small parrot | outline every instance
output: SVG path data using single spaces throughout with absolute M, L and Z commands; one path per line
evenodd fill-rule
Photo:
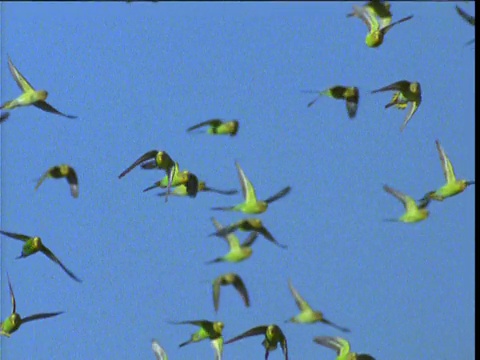
M 389 30 L 396 25 L 411 19 L 413 15 L 406 17 L 392 23 L 385 25 L 385 22 L 379 23 L 376 17 L 374 12 L 369 9 L 365 7 L 360 8 L 354 5 L 353 8 L 353 16 L 357 17 L 363 21 L 367 26 L 369 31 L 365 38 L 365 42 L 368 47 L 376 48 L 380 46 L 384 41 L 384 37 Z
M 304 90 L 303 93 L 318 93 L 318 96 L 309 103 L 308 103 L 307 107 L 311 107 L 321 96 L 328 96 L 335 99 L 342 100 L 346 100 L 346 106 L 348 115 L 350 119 L 354 119 L 356 115 L 358 107 L 359 99 L 359 89 L 356 87 L 334 86 L 322 91 L 314 90 Z
M 44 245 L 40 237 L 35 236 L 35 237 L 14 233 L 4 231 L 0 230 L 0 233 L 4 235 L 13 239 L 19 240 L 24 242 L 21 254 L 16 259 L 25 258 L 36 253 L 40 251 L 41 252 L 54 262 L 58 264 L 72 279 L 78 282 L 82 282 L 75 274 L 65 267 L 61 261 L 55 256 L 51 250 Z
M 233 285 L 240 295 L 246 307 L 250 307 L 250 302 L 248 293 L 244 283 L 242 279 L 238 274 L 234 273 L 228 273 L 217 277 L 213 282 L 212 287 L 213 285 L 213 300 L 215 312 L 218 312 L 220 296 L 220 287 L 222 286 Z
M 314 337 L 313 341 L 318 344 L 329 348 L 336 351 L 337 355 L 336 360 L 375 360 L 375 358 L 370 355 L 366 354 L 358 354 L 350 351 L 350 345 L 348 341 L 340 337 L 318 336 L 319 337 Z
M 257 232 L 261 234 L 268 240 L 280 247 L 284 249 L 288 247 L 277 242 L 271 234 L 264 226 L 261 220 L 256 218 L 247 218 L 239 221 L 221 229 L 216 232 L 209 235 L 209 236 L 213 236 L 213 235 L 221 237 L 225 236 L 237 230 L 238 229 L 242 231 L 253 231 Z
M 235 136 L 237 133 L 239 128 L 239 124 L 238 120 L 227 121 L 223 121 L 219 119 L 211 119 L 192 126 L 187 129 L 187 132 L 197 129 L 204 126 L 209 126 L 207 133 L 213 135 L 226 135 Z
M 270 325 L 264 325 L 255 327 L 225 342 L 225 345 L 229 344 L 241 339 L 252 336 L 261 335 L 266 336 L 262 343 L 266 350 L 265 356 L 265 360 L 268 360 L 269 352 L 275 350 L 280 342 L 280 344 L 284 355 L 284 360 L 288 360 L 288 351 L 287 340 L 285 336 L 279 326 L 274 324 Z
M 222 262 L 232 262 L 234 263 L 243 261 L 247 259 L 251 256 L 253 251 L 251 247 L 254 242 L 258 236 L 258 232 L 251 232 L 244 242 L 241 245 L 238 238 L 235 234 L 231 233 L 221 236 L 228 244 L 230 249 L 228 253 L 223 256 L 207 262 L 207 264 Z M 224 228 L 216 219 L 212 217 L 212 221 L 218 232 Z
M 198 331 L 191 335 L 190 340 L 184 342 L 179 345 L 180 348 L 191 343 L 198 342 L 203 340 L 208 339 L 214 340 L 222 336 L 222 333 L 224 326 L 223 322 L 213 322 L 206 320 L 195 320 L 191 321 L 171 322 L 169 323 L 173 324 L 190 324 L 195 325 L 201 327 Z
M 449 159 L 444 150 L 440 144 L 438 140 L 435 141 L 436 145 L 442 166 L 444 176 L 446 180 L 446 184 L 445 184 L 437 190 L 428 192 L 421 201 L 426 201 L 424 200 L 430 199 L 438 201 L 442 201 L 446 198 L 451 197 L 463 192 L 468 186 L 475 184 L 475 181 L 468 181 L 464 179 L 457 180 L 454 171 L 453 167 Z
M 59 111 L 45 101 L 48 96 L 48 92 L 45 90 L 35 90 L 27 80 L 18 70 L 14 65 L 8 56 L 8 63 L 11 74 L 19 87 L 23 92 L 20 96 L 13 100 L 5 102 L 0 108 L 8 110 L 23 106 L 33 105 L 41 110 L 63 116 L 72 119 L 78 118 L 77 116 L 69 115 L 63 113 Z
M 10 337 L 12 333 L 18 330 L 22 324 L 32 321 L 42 319 L 53 317 L 59 315 L 63 313 L 63 311 L 59 312 L 49 313 L 42 313 L 31 315 L 27 317 L 23 318 L 16 312 L 16 303 L 14 294 L 10 279 L 7 272 L 10 295 L 12 306 L 12 311 L 11 315 L 4 320 L 4 322 L 0 323 L 0 336 Z
M 293 317 L 286 321 L 287 322 L 299 323 L 306 324 L 311 324 L 317 322 L 321 322 L 331 326 L 343 332 L 349 332 L 351 331 L 347 328 L 339 326 L 324 318 L 323 313 L 319 311 L 313 310 L 308 303 L 304 300 L 293 286 L 290 280 L 289 282 L 289 288 L 295 300 L 297 306 L 301 312 L 297 315 Z
M 283 197 L 289 193 L 291 189 L 290 185 L 284 188 L 274 195 L 265 200 L 258 200 L 256 195 L 255 190 L 252 184 L 246 176 L 239 164 L 236 161 L 235 163 L 242 188 L 242 190 L 245 201 L 237 205 L 228 207 L 216 207 L 210 208 L 213 210 L 240 211 L 247 214 L 259 214 L 264 212 L 268 209 L 269 204 Z
M 402 202 L 405 208 L 405 212 L 400 218 L 396 219 L 385 219 L 385 221 L 397 221 L 407 223 L 413 223 L 418 222 L 424 220 L 429 216 L 429 212 L 427 208 L 430 202 L 430 199 L 423 199 L 417 204 L 413 198 L 398 191 L 392 188 L 387 185 L 382 186 L 386 192 L 396 197 L 400 201 Z
M 401 132 L 404 129 L 411 118 L 420 106 L 422 99 L 421 90 L 421 86 L 419 82 L 410 82 L 406 80 L 401 80 L 371 92 L 372 94 L 374 93 L 386 91 L 396 91 L 391 100 L 385 107 L 386 108 L 393 106 L 401 110 L 406 109 L 408 102 L 412 103 L 410 110 L 405 119 L 400 129 Z
M 64 164 L 56 166 L 50 168 L 42 175 L 38 181 L 35 187 L 36 191 L 46 178 L 55 178 L 53 179 L 65 178 L 70 186 L 70 190 L 72 197 L 77 198 L 79 194 L 78 183 L 78 178 L 75 170 L 71 166 Z

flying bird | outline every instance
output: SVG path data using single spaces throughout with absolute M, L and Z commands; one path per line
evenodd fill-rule
M 16 312 L 16 303 L 14 294 L 10 279 L 7 272 L 10 295 L 12 306 L 12 311 L 11 315 L 4 320 L 4 322 L 0 323 L 0 335 L 8 337 L 13 333 L 19 329 L 22 324 L 32 321 L 37 320 L 44 319 L 56 316 L 63 313 L 63 311 L 59 312 L 47 313 L 42 313 L 36 314 L 23 318 Z
M 475 184 L 475 181 L 468 181 L 464 179 L 457 180 L 454 171 L 453 166 L 450 161 L 443 148 L 438 140 L 435 141 L 436 145 L 442 166 L 444 176 L 446 180 L 446 184 L 445 184 L 437 190 L 428 192 L 421 201 L 423 200 L 430 199 L 438 201 L 442 201 L 446 198 L 451 197 L 463 192 L 468 186 Z
M 167 187 L 167 193 L 165 198 L 165 202 L 167 202 L 170 191 L 171 184 L 175 175 L 176 169 L 178 169 L 178 165 L 172 159 L 165 151 L 152 150 L 147 152 L 140 157 L 131 165 L 118 176 L 119 179 L 123 177 L 133 169 L 139 165 L 144 169 L 148 170 L 157 168 L 161 170 L 165 170 L 169 180 Z
M 220 287 L 222 286 L 233 285 L 234 287 L 239 293 L 246 307 L 250 307 L 250 303 L 249 296 L 247 290 L 243 281 L 239 275 L 235 273 L 228 273 L 217 277 L 213 282 L 213 296 L 214 308 L 216 312 L 218 312 L 220 296 Z
M 206 186 L 206 184 L 203 180 L 198 182 L 198 187 L 197 192 L 212 192 L 225 195 L 232 195 L 238 193 L 238 190 L 221 190 L 213 188 Z M 176 186 L 170 194 L 170 195 L 177 196 L 187 196 L 188 194 L 187 188 L 184 184 Z M 161 197 L 166 196 L 166 192 L 162 192 L 158 194 L 156 195 Z M 159 187 L 163 188 L 163 186 Z
M 227 121 L 223 121 L 219 119 L 211 119 L 192 126 L 187 129 L 187 133 L 188 132 L 208 125 L 209 127 L 206 133 L 213 135 L 227 135 L 234 136 L 237 134 L 239 127 L 239 123 L 237 120 Z
M 234 206 L 226 207 L 216 207 L 210 208 L 213 210 L 240 211 L 247 214 L 259 214 L 264 212 L 268 209 L 269 204 L 283 197 L 289 193 L 291 189 L 290 185 L 286 187 L 274 195 L 265 200 L 258 200 L 253 186 L 238 163 L 239 162 L 235 162 L 235 163 L 240 181 L 244 198 L 244 202 Z
M 213 236 L 213 235 L 221 237 L 225 236 L 237 230 L 246 231 L 251 232 L 249 231 L 254 231 L 262 234 L 265 238 L 278 246 L 282 248 L 287 248 L 287 246 L 282 244 L 278 243 L 268 230 L 265 227 L 260 219 L 254 218 L 247 218 L 239 221 L 221 229 L 216 232 L 209 235 L 209 236 Z
M 143 193 L 153 189 L 158 187 L 163 188 L 168 188 L 169 184 L 172 187 L 184 186 L 185 194 L 191 197 L 196 197 L 196 195 L 199 190 L 199 184 L 198 179 L 196 175 L 187 170 L 180 171 L 178 163 L 175 162 L 173 173 L 173 177 L 170 183 L 170 177 L 167 175 L 159 181 L 155 183 L 151 186 L 143 190 Z M 167 192 L 163 195 L 166 196 Z
M 335 351 L 337 355 L 336 360 L 375 360 L 375 358 L 370 355 L 366 354 L 358 354 L 350 351 L 350 345 L 348 341 L 340 337 L 318 336 L 319 337 L 314 337 L 313 341 L 318 344 L 329 348 Z
M 320 97 L 324 96 L 328 96 L 335 99 L 342 100 L 346 100 L 346 106 L 348 115 L 350 119 L 354 119 L 356 115 L 358 107 L 359 99 L 359 89 L 356 87 L 334 86 L 322 91 L 312 90 L 304 90 L 303 93 L 318 93 L 318 96 L 309 103 L 308 103 L 307 107 L 311 107 Z
M 381 22 L 379 27 L 384 27 L 390 25 L 392 18 L 392 14 L 390 11 L 390 3 L 384 1 L 376 0 L 372 0 L 365 4 L 363 7 L 373 15 L 371 16 L 375 16 L 379 18 Z M 356 16 L 354 12 L 347 14 L 347 18 L 348 17 Z
M 225 342 L 224 345 L 229 344 L 241 339 L 252 336 L 260 335 L 264 335 L 265 337 L 262 343 L 266 350 L 265 356 L 265 360 L 267 360 L 269 356 L 269 352 L 275 350 L 279 342 L 282 349 L 284 355 L 284 359 L 288 360 L 288 351 L 287 340 L 285 336 L 279 326 L 274 324 L 270 325 L 264 325 L 255 327 Z
M 46 178 L 53 178 L 55 179 L 66 178 L 67 181 L 70 187 L 70 190 L 72 197 L 77 198 L 79 194 L 78 183 L 78 178 L 75 170 L 70 166 L 65 164 L 61 164 L 63 165 L 54 166 L 50 168 L 42 175 L 38 181 L 35 187 L 36 191 Z
M 258 236 L 258 232 L 251 232 L 244 242 L 241 245 L 238 238 L 234 233 L 230 233 L 225 235 L 220 236 L 228 243 L 229 247 L 229 252 L 223 256 L 207 262 L 207 264 L 222 262 L 230 262 L 234 263 L 243 261 L 247 259 L 251 256 L 253 251 L 251 247 L 254 242 Z M 216 219 L 212 217 L 212 221 L 218 232 L 224 228 Z
M 43 244 L 41 238 L 36 236 L 34 237 L 29 236 L 15 233 L 8 232 L 0 230 L 0 233 L 8 237 L 24 242 L 21 254 L 16 259 L 25 258 L 38 252 L 41 252 L 54 262 L 58 264 L 71 278 L 78 282 L 82 282 L 75 274 L 65 267 L 61 261 L 54 255 L 52 251 Z
M 321 322 L 331 326 L 343 332 L 350 332 L 349 328 L 342 327 L 335 324 L 325 318 L 324 317 L 322 312 L 314 310 L 311 307 L 300 295 L 296 289 L 295 289 L 292 284 L 289 280 L 289 288 L 295 300 L 297 306 L 301 312 L 297 315 L 293 317 L 286 321 L 287 322 L 299 323 L 306 324 L 311 324 L 317 322 Z
M 10 71 L 15 81 L 23 93 L 20 96 L 13 100 L 5 102 L 0 108 L 10 110 L 19 107 L 32 105 L 44 111 L 52 113 L 73 119 L 77 118 L 77 116 L 69 115 L 62 113 L 45 101 L 48 96 L 48 92 L 45 90 L 35 90 L 31 84 L 27 80 L 18 70 L 14 65 L 8 56 L 8 63 Z
M 413 15 L 406 17 L 392 23 L 388 23 L 386 26 L 386 22 L 379 23 L 374 13 L 368 8 L 364 7 L 360 8 L 354 5 L 353 8 L 353 16 L 357 17 L 363 21 L 367 26 L 368 30 L 368 34 L 366 35 L 365 42 L 368 47 L 372 47 L 374 48 L 378 47 L 383 43 L 386 33 L 392 29 L 396 25 L 411 19 Z
M 179 345 L 180 348 L 191 343 L 197 342 L 201 341 L 205 339 L 209 339 L 214 340 L 222 336 L 222 333 L 224 326 L 223 322 L 213 322 L 206 320 L 195 320 L 193 321 L 169 322 L 172 324 L 190 324 L 195 325 L 201 327 L 198 331 L 191 335 L 190 340 L 184 342 Z
M 413 223 L 418 222 L 424 220 L 429 216 L 429 212 L 427 208 L 430 202 L 430 199 L 423 199 L 417 204 L 413 198 L 398 191 L 392 188 L 387 185 L 382 186 L 386 192 L 396 197 L 400 201 L 402 202 L 405 208 L 405 212 L 400 218 L 396 219 L 386 219 L 386 221 L 396 221 L 408 223 Z
M 393 83 L 389 85 L 373 91 L 370 93 L 374 93 L 386 91 L 396 91 L 391 100 L 385 107 L 386 108 L 393 106 L 401 110 L 405 109 L 409 102 L 413 103 L 400 129 L 402 132 L 410 120 L 419 107 L 421 103 L 422 99 L 421 91 L 421 87 L 419 82 L 410 82 L 406 80 L 402 80 Z
M 165 351 L 160 345 L 157 340 L 153 339 L 152 340 L 152 349 L 155 355 L 156 360 L 168 360 L 168 357 Z

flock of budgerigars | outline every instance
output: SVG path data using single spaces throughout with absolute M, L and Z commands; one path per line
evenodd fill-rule
M 236 194 L 237 190 L 220 190 L 209 187 L 192 172 L 180 169 L 179 164 L 165 151 L 152 150 L 145 153 L 119 175 L 120 179 L 139 165 L 144 169 L 164 169 L 166 176 L 143 191 L 159 188 L 167 188 L 158 196 L 164 196 L 166 202 L 169 195 L 195 197 L 199 191 L 210 191 L 226 195 Z M 428 191 L 421 199 L 417 200 L 385 184 L 383 189 L 403 203 L 406 212 L 399 218 L 385 220 L 412 223 L 425 220 L 429 214 L 427 208 L 432 200 L 440 201 L 460 193 L 475 182 L 456 178 L 452 165 L 440 142 L 435 142 L 446 181 L 445 185 L 434 191 Z M 173 323 L 196 325 L 199 329 L 187 341 L 180 343 L 180 347 L 209 338 L 215 351 L 215 359 L 222 359 L 223 346 L 250 336 L 262 335 L 264 339 L 262 344 L 265 348 L 265 358 L 280 345 L 285 358 L 288 359 L 287 339 L 279 326 L 275 324 L 256 326 L 224 342 L 222 334 L 224 325 L 221 321 L 195 320 Z M 229 253 L 208 262 L 242 262 L 252 255 L 251 246 L 259 235 L 283 249 L 287 246 L 278 243 L 259 218 L 249 217 L 224 227 L 213 218 L 211 219 L 217 231 L 211 234 L 225 239 L 229 246 Z M 365 40 L 368 47 L 378 47 L 383 43 L 385 35 L 396 25 L 411 19 L 412 15 L 393 22 L 389 2 L 371 1 L 361 7 L 353 6 L 353 12 L 346 17 L 358 17 L 368 26 L 368 33 Z M 1 110 L 11 110 L 18 107 L 32 105 L 48 112 L 70 118 L 77 117 L 62 113 L 45 101 L 48 95 L 47 91 L 35 89 L 18 70 L 9 57 L 8 63 L 11 74 L 23 93 L 15 99 L 1 105 Z M 385 108 L 394 107 L 403 111 L 411 103 L 410 109 L 400 129 L 402 131 L 421 104 L 422 97 L 420 83 L 413 81 L 401 80 L 371 92 L 395 91 L 394 95 Z M 234 206 L 212 208 L 212 210 L 225 210 L 238 211 L 247 214 L 261 214 L 268 209 L 269 204 L 287 195 L 291 189 L 289 185 L 265 200 L 258 200 L 253 186 L 238 162 L 235 162 L 245 201 Z M 24 242 L 20 259 L 41 252 L 56 263 L 76 282 L 82 281 L 62 263 L 38 236 L 32 236 L 0 230 L 1 235 Z M 288 285 L 300 312 L 287 321 L 298 323 L 322 322 L 345 332 L 351 331 L 326 319 L 321 312 L 312 308 L 302 297 L 289 280 Z M 16 302 L 10 278 L 7 274 L 13 312 L 1 324 L 1 335 L 9 337 L 25 322 L 57 316 L 63 312 L 42 313 L 21 317 L 16 311 Z M 319 94 L 308 106 L 312 105 L 323 95 L 346 101 L 348 115 L 351 119 L 355 118 L 359 100 L 359 91 L 357 87 L 345 86 L 334 86 L 322 91 L 305 91 Z M 351 352 L 349 341 L 340 337 L 319 336 L 312 339 L 315 343 L 328 347 L 336 352 L 338 360 L 362 360 L 375 359 L 370 355 Z M 218 311 L 221 286 L 232 285 L 237 290 L 246 306 L 250 306 L 249 295 L 242 279 L 238 274 L 232 272 L 217 276 L 212 285 L 214 309 Z M 70 188 L 71 194 L 75 199 L 79 195 L 77 174 L 71 166 L 63 164 L 48 169 L 37 182 L 36 190 L 46 178 L 66 178 Z M 224 135 L 235 136 L 240 128 L 237 120 L 227 121 L 212 119 L 190 127 L 187 132 L 208 126 L 207 133 L 211 135 Z M 156 340 L 152 340 L 152 348 L 157 360 L 167 360 L 167 354 Z M 456 6 L 457 13 L 471 25 L 475 25 L 475 18 Z M 250 233 L 242 244 L 234 233 L 237 229 Z M 2 112 L 0 122 L 6 121 L 11 113 Z

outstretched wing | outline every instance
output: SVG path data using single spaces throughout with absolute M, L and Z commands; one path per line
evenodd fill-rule
M 216 127 L 222 124 L 222 121 L 219 119 L 211 119 L 197 124 L 192 126 L 187 129 L 187 132 L 197 129 L 204 126 L 208 125 Z
M 15 81 L 20 89 L 24 92 L 32 91 L 36 90 L 33 87 L 27 80 L 18 70 L 14 65 L 11 60 L 9 56 L 8 58 L 8 63 L 10 71 Z
M 403 91 L 409 87 L 410 83 L 410 82 L 406 80 L 402 80 L 393 83 L 382 88 L 371 91 L 372 95 L 374 93 L 386 91 L 393 91 L 391 90 L 399 91 Z
M 244 338 L 252 336 L 261 335 L 265 335 L 268 326 L 264 325 L 262 326 L 255 327 L 231 339 L 225 342 L 224 344 L 229 344 Z
M 59 312 L 49 313 L 42 313 L 36 314 L 23 318 L 22 319 L 22 323 L 25 323 L 31 321 L 53 317 L 63 313 L 63 311 Z
M 288 285 L 291 292 L 294 297 L 297 307 L 302 311 L 309 309 L 310 309 L 310 307 L 308 303 L 302 298 L 298 292 L 293 286 L 293 285 L 289 279 Z
M 43 247 L 41 251 L 49 258 L 56 263 L 73 279 L 78 282 L 82 282 L 76 275 L 63 265 L 63 263 L 55 256 L 51 250 L 44 246 Z
M 138 165 L 144 162 L 145 161 L 152 159 L 156 159 L 155 158 L 158 152 L 157 150 L 152 150 L 148 152 L 147 152 L 136 160 L 134 163 L 121 173 L 118 177 L 119 179 L 126 175 L 129 172 Z
M 453 167 L 449 159 L 444 150 L 440 144 L 441 143 L 437 140 L 435 141 L 437 149 L 442 165 L 442 167 L 445 179 L 446 179 L 447 183 L 451 183 L 456 181 L 456 177 L 455 176 Z
M 36 101 L 38 102 L 33 103 L 33 105 L 40 109 L 45 111 L 48 112 L 66 117 L 71 119 L 75 119 L 78 117 L 77 116 L 65 114 L 59 111 L 52 106 L 46 102 L 42 100 Z
M 26 235 L 18 234 L 4 231 L 0 230 L 0 233 L 11 238 L 23 241 L 24 242 L 28 241 L 31 237 L 30 237 Z

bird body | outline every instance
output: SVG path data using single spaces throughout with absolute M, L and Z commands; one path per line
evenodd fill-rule
M 356 115 L 358 107 L 359 99 L 359 89 L 356 87 L 339 86 L 337 85 L 321 91 L 315 90 L 306 90 L 302 92 L 309 93 L 316 93 L 319 95 L 310 102 L 309 102 L 307 106 L 310 107 L 322 96 L 327 96 L 339 100 L 345 100 L 346 104 L 347 112 L 350 119 L 353 119 Z
M 335 324 L 328 320 L 324 317 L 322 312 L 314 310 L 312 308 L 301 296 L 298 292 L 293 286 L 290 280 L 289 282 L 289 288 L 295 300 L 297 306 L 301 312 L 287 321 L 288 322 L 307 324 L 311 324 L 317 322 L 321 322 L 332 326 L 344 332 L 350 332 L 349 328 L 342 327 Z
M 212 119 L 200 123 L 193 126 L 187 129 L 187 132 L 197 129 L 204 126 L 209 126 L 207 133 L 213 135 L 226 135 L 235 136 L 237 133 L 239 128 L 239 124 L 238 120 L 227 121 L 223 121 L 219 119 Z
M 226 207 L 215 207 L 211 210 L 224 210 L 239 211 L 248 214 L 259 214 L 265 212 L 267 209 L 269 204 L 283 197 L 289 193 L 291 189 L 289 186 L 283 189 L 274 195 L 263 201 L 262 200 L 258 200 L 253 186 L 238 163 L 239 162 L 235 162 L 235 163 L 240 181 L 244 198 L 244 202 L 234 206 Z
M 194 342 L 198 342 L 203 340 L 208 339 L 214 340 L 222 336 L 222 333 L 224 326 L 223 322 L 213 322 L 206 320 L 194 320 L 192 321 L 188 321 L 174 322 L 171 324 L 190 324 L 195 325 L 200 327 L 197 332 L 191 335 L 190 339 L 180 344 L 179 347 L 182 347 L 189 344 Z
M 411 82 L 406 80 L 402 80 L 393 83 L 389 85 L 373 91 L 370 93 L 374 93 L 388 91 L 396 91 L 393 96 L 391 101 L 385 105 L 385 109 L 393 106 L 401 110 L 405 109 L 409 103 L 413 103 L 400 129 L 402 132 L 412 117 L 419 107 L 422 101 L 421 86 L 419 82 Z
M 23 318 L 16 312 L 16 302 L 12 286 L 8 276 L 8 281 L 11 301 L 12 305 L 12 311 L 10 315 L 0 324 L 0 336 L 10 337 L 12 333 L 18 330 L 22 324 L 35 320 L 44 319 L 56 316 L 64 312 L 42 313 L 36 314 Z
M 25 258 L 39 252 L 43 253 L 45 255 L 54 262 L 58 264 L 71 278 L 78 282 L 82 282 L 76 275 L 63 265 L 63 264 L 53 253 L 49 248 L 44 245 L 40 237 L 35 236 L 35 237 L 14 233 L 4 231 L 0 230 L 0 233 L 4 235 L 13 239 L 19 240 L 24 242 L 21 254 L 17 259 L 21 258 Z
M 318 344 L 329 348 L 335 351 L 337 355 L 336 360 L 375 360 L 371 355 L 365 354 L 359 354 L 350 351 L 350 345 L 348 341 L 340 337 L 318 336 L 319 337 L 314 337 L 313 341 Z
M 38 181 L 35 187 L 36 191 L 46 178 L 53 178 L 55 179 L 66 178 L 67 181 L 70 187 L 70 190 L 72 197 L 77 198 L 79 194 L 78 183 L 78 178 L 76 172 L 73 167 L 66 164 L 55 166 L 50 168 L 42 175 Z
M 475 184 L 475 181 L 470 181 L 463 179 L 457 179 L 454 172 L 453 166 L 450 160 L 438 140 L 435 141 L 436 145 L 442 166 L 443 171 L 446 182 L 444 185 L 435 191 L 428 192 L 422 200 L 429 199 L 438 201 L 442 201 L 447 198 L 454 196 L 461 193 L 469 186 Z
M 413 223 L 425 220 L 429 216 L 429 212 L 427 208 L 426 208 L 430 202 L 430 199 L 425 199 L 417 204 L 413 198 L 409 196 L 404 194 L 399 191 L 392 188 L 387 185 L 384 185 L 384 190 L 388 193 L 396 197 L 400 201 L 402 202 L 405 208 L 405 212 L 400 218 L 396 219 L 387 219 L 387 221 L 398 221 L 408 223 Z
M 68 115 L 61 112 L 56 109 L 45 101 L 48 96 L 48 92 L 45 90 L 35 90 L 25 77 L 20 73 L 8 56 L 8 63 L 10 71 L 19 88 L 22 90 L 22 94 L 13 100 L 8 101 L 1 105 L 0 109 L 11 110 L 20 107 L 32 105 L 44 111 L 52 113 L 73 119 L 78 117 L 72 115 Z

